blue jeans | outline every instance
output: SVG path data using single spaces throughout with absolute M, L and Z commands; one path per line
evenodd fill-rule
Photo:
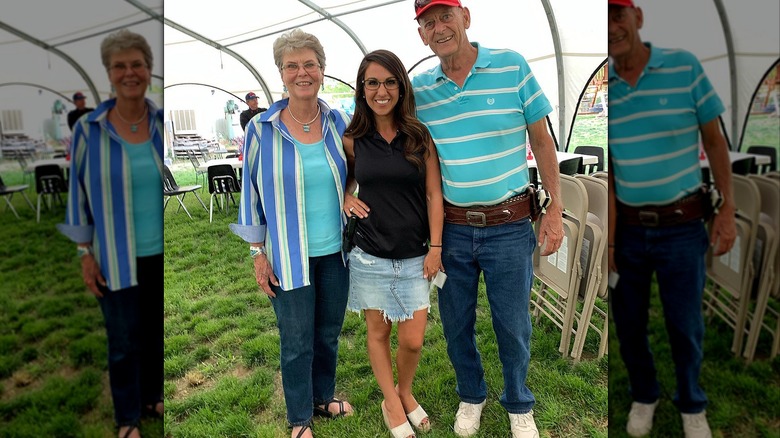
M 286 404 L 288 421 L 291 426 L 301 426 L 311 422 L 314 404 L 322 404 L 333 397 L 335 389 L 335 379 L 338 350 L 338 339 L 342 328 L 348 296 L 349 273 L 339 253 L 309 259 L 311 285 L 287 291 L 272 287 L 277 298 L 270 299 L 277 318 L 277 326 L 280 332 L 282 381 Z
M 162 400 L 164 351 L 164 304 L 163 287 L 164 275 L 163 254 L 137 258 L 137 273 L 138 285 L 117 291 L 110 291 L 104 287 L 100 287 L 103 297 L 98 299 L 104 318 L 108 341 L 109 380 L 114 406 L 115 420 L 118 426 L 137 425 L 140 419 L 142 405 L 153 405 Z
M 660 389 L 647 335 L 647 329 L 652 276 L 655 272 L 673 359 L 675 366 L 677 385 L 674 401 L 681 413 L 699 413 L 708 405 L 706 395 L 698 383 L 703 353 L 704 326 L 702 312 L 702 297 L 706 272 L 705 255 L 710 243 L 702 220 L 675 226 L 654 228 L 617 224 L 615 257 L 620 280 L 611 296 L 611 310 L 620 344 L 620 353 L 628 371 L 632 398 L 637 402 L 652 403 L 659 399 Z
M 499 354 L 503 369 L 504 388 L 499 401 L 509 413 L 526 413 L 532 409 L 535 401 L 533 394 L 525 385 L 530 357 L 531 322 L 529 311 L 530 288 L 533 275 L 532 256 L 536 241 L 530 220 L 524 219 L 518 222 L 482 228 L 448 223 L 444 224 L 442 262 L 448 278 L 438 297 L 440 313 L 447 345 L 447 352 L 455 370 L 457 382 L 456 391 L 462 401 L 474 404 L 480 403 L 486 399 L 487 393 L 481 356 L 477 348 L 475 328 L 478 284 L 481 272 L 484 277 Z

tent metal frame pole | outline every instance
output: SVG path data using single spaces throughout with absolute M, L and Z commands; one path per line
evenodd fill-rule
M 549 0 L 540 0 L 546 13 L 554 46 L 557 71 L 558 87 L 558 134 L 557 138 L 562 139 L 569 138 L 566 134 L 566 102 L 564 66 L 562 54 L 562 49 L 559 31 L 553 8 L 550 4 Z M 561 145 L 556 142 L 555 146 L 557 150 L 565 150 L 566 145 L 561 149 Z
M 125 0 L 158 21 L 192 37 L 204 43 L 230 55 L 241 63 L 255 78 L 259 82 L 264 93 L 269 103 L 274 103 L 267 84 L 260 73 L 255 69 L 253 65 L 240 55 L 232 50 L 212 40 L 205 37 L 200 34 L 181 25 L 157 13 L 143 4 L 136 0 Z
M 95 102 L 101 102 L 102 100 L 92 79 L 81 66 L 81 65 L 68 55 L 55 47 L 49 44 L 15 28 L 1 21 L 0 22 L 0 28 L 5 30 L 58 56 L 71 65 L 84 80 L 86 84 L 93 96 Z
M 729 136 L 726 132 L 727 140 L 734 140 L 741 137 L 739 131 L 739 107 L 737 83 L 737 79 L 738 69 L 736 63 L 736 57 L 733 33 L 732 33 L 729 22 L 727 12 L 723 4 L 722 0 L 712 0 L 717 10 L 720 19 L 727 48 L 730 79 L 731 109 L 731 131 Z M 735 141 L 729 141 L 730 149 L 734 147 Z
M 309 0 L 300 0 L 298 1 L 324 17 L 338 26 L 347 33 L 350 37 L 357 45 L 361 51 L 361 53 L 365 56 L 368 52 L 362 41 L 352 29 L 339 19 L 334 16 L 324 9 Z

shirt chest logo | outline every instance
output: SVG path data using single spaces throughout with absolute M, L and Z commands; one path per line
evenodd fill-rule
M 493 105 L 495 103 L 495 99 L 491 97 L 487 99 L 487 104 L 489 105 Z
M 666 98 L 660 98 L 659 100 L 659 104 L 663 106 L 667 105 L 668 101 L 668 99 Z

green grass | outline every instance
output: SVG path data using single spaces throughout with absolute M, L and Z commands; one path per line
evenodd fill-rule
M 761 114 L 754 114 L 749 117 L 742 143 L 741 144 L 741 151 L 747 151 L 748 146 L 759 145 L 773 146 L 780 151 L 780 118 L 773 116 Z
M 571 132 L 568 151 L 572 152 L 576 146 L 587 145 L 599 146 L 603 148 L 607 154 L 607 124 L 608 120 L 606 117 L 602 117 L 595 115 L 578 115 L 575 120 L 574 126 Z
M 19 195 L 14 195 L 13 203 L 21 218 L 17 220 L 10 211 L 0 211 L 0 326 L 0 437 L 115 437 L 113 407 L 108 383 L 106 338 L 102 315 L 96 299 L 86 289 L 81 278 L 80 264 L 75 256 L 74 244 L 55 230 L 55 224 L 63 221 L 64 208 L 60 206 L 41 212 L 41 223 L 36 223 L 35 214 Z M 16 162 L 0 161 L 0 173 L 7 185 L 21 184 L 23 177 Z M 141 431 L 145 437 L 163 437 L 162 420 L 142 422 Z M 34 187 L 26 193 L 35 204 Z
M 173 437 L 289 437 L 279 367 L 279 336 L 269 299 L 258 290 L 245 243 L 229 231 L 228 224 L 235 221 L 236 209 L 231 207 L 229 215 L 215 212 L 213 224 L 208 222 L 208 215 L 192 196 L 188 195 L 185 202 L 195 220 L 190 220 L 184 212 L 176 213 L 172 202 L 166 212 L 165 323 L 166 339 L 165 362 L 166 434 Z M 535 320 L 528 383 L 537 398 L 535 417 L 543 437 L 604 437 L 607 433 L 607 358 L 576 363 L 562 358 L 557 349 L 561 333 L 551 322 L 541 318 Z M 316 420 L 314 428 L 319 437 L 361 437 L 388 436 L 380 411 L 381 393 L 372 374 L 366 351 L 366 329 L 363 320 L 355 313 L 347 312 L 341 336 L 337 374 L 337 395 L 348 399 L 357 410 L 354 416 L 336 421 Z M 437 307 L 434 300 L 414 389 L 417 398 L 431 416 L 433 428 L 428 437 L 450 437 L 457 407 L 454 372 L 448 359 Z M 502 386 L 501 369 L 485 296 L 483 290 L 480 294 L 477 337 L 485 366 L 489 393 L 479 437 L 503 437 L 509 434 L 508 416 L 498 402 Z M 194 171 L 187 163 L 174 165 L 175 178 L 180 185 L 194 183 Z M 586 352 L 596 352 L 596 336 L 586 342 Z M 208 206 L 208 195 L 205 189 L 201 194 Z
M 733 330 L 718 318 L 705 318 L 704 358 L 700 382 L 708 397 L 707 415 L 714 437 L 780 437 L 780 355 L 773 360 L 761 358 L 747 366 L 743 359 L 735 357 L 730 350 Z M 656 284 L 654 282 L 652 291 L 649 332 L 649 337 L 661 388 L 661 399 L 654 418 L 652 437 L 682 436 L 682 425 L 680 415 L 672 401 L 676 383 L 673 364 Z M 615 336 L 611 336 L 609 342 L 610 357 L 609 364 L 609 437 L 626 437 L 625 426 L 631 401 L 628 391 L 628 377 L 622 360 L 619 354 L 619 344 Z M 758 351 L 764 354 L 768 351 L 768 343 L 760 343 Z M 610 333 L 614 334 L 614 324 L 610 325 Z

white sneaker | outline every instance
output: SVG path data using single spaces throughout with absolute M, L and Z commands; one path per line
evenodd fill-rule
M 512 438 L 539 438 L 539 433 L 533 417 L 533 412 L 532 410 L 524 414 L 517 414 L 509 413 L 510 425 L 511 426 Z
M 478 404 L 473 404 L 464 402 L 460 402 L 458 410 L 456 414 L 456 419 L 454 425 L 454 430 L 455 434 L 461 437 L 468 437 L 473 435 L 479 430 L 481 418 L 481 413 L 486 403 L 486 400 Z
M 711 431 L 706 418 L 706 411 L 695 414 L 681 414 L 683 422 L 684 432 L 686 438 L 711 438 Z
M 649 434 L 652 428 L 654 412 L 658 404 L 658 400 L 651 404 L 636 402 L 632 403 L 626 430 L 629 435 L 633 437 L 640 437 Z

